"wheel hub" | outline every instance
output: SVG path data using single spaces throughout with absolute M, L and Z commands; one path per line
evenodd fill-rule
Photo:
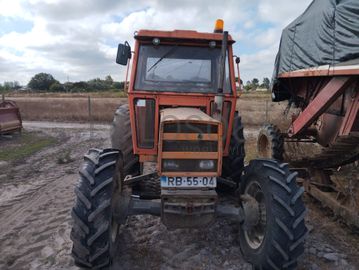
M 262 190 L 260 186 L 257 182 L 251 182 L 246 188 L 244 195 L 241 196 L 244 215 L 244 221 L 242 225 L 244 232 L 245 238 L 248 244 L 251 248 L 255 249 L 259 248 L 262 244 L 265 236 L 266 224 L 266 210 L 264 202 L 264 195 Z

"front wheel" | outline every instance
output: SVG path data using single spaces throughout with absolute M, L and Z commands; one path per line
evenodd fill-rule
M 78 185 L 75 189 L 76 201 L 72 210 L 73 226 L 71 233 L 71 238 L 73 242 L 72 254 L 76 265 L 86 268 L 96 269 L 108 266 L 111 262 L 111 256 L 114 251 L 117 244 L 118 224 L 113 215 L 115 204 L 118 200 L 120 186 L 117 173 L 119 164 L 122 159 L 122 154 L 118 150 L 110 149 L 100 150 L 96 149 L 92 149 L 84 156 L 84 162 L 80 170 L 80 181 Z
M 255 269 L 292 269 L 296 267 L 298 258 L 304 251 L 304 242 L 307 232 L 304 220 L 306 210 L 301 198 L 304 191 L 304 187 L 298 187 L 296 180 L 297 172 L 290 172 L 288 165 L 269 159 L 264 159 L 260 160 L 252 160 L 249 165 L 245 168 L 243 180 L 241 184 L 240 190 L 245 220 L 241 225 L 239 238 L 242 252 L 245 258 L 248 262 L 252 263 Z

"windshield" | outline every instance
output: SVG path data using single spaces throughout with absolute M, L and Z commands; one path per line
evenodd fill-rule
M 219 65 L 221 49 L 219 48 L 180 46 L 165 46 L 141 45 L 139 51 L 138 65 L 135 86 L 135 90 L 162 91 L 186 92 L 209 93 L 217 93 Z M 224 89 L 224 93 L 231 93 L 231 86 L 229 76 L 228 56 L 226 59 L 226 73 Z

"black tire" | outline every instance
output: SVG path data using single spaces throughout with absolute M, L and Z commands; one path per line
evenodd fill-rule
M 118 149 L 122 152 L 124 161 L 124 175 L 130 175 L 135 176 L 141 174 L 140 164 L 138 156 L 133 153 L 133 148 L 131 126 L 129 108 L 128 104 L 120 106 L 116 111 L 114 117 L 111 129 L 111 138 L 112 148 Z
M 296 182 L 297 172 L 290 172 L 288 165 L 272 160 L 261 159 L 263 160 L 252 160 L 245 169 L 240 191 L 242 199 L 254 192 L 256 200 L 262 202 L 258 204 L 259 216 L 258 222 L 253 224 L 246 228 L 245 224 L 241 225 L 239 237 L 242 252 L 244 257 L 248 262 L 252 263 L 255 269 L 296 269 L 298 257 L 302 255 L 304 251 L 304 241 L 307 234 L 307 230 L 304 219 L 307 212 L 301 197 L 304 191 L 304 187 L 299 187 Z M 260 190 L 256 190 L 259 186 Z
M 111 129 L 111 138 L 112 148 L 119 149 L 123 154 L 124 170 L 123 172 L 124 176 L 129 175 L 135 176 L 140 175 L 142 171 L 138 156 L 133 153 L 133 147 L 131 126 L 129 108 L 128 104 L 124 104 L 119 107 L 116 111 L 114 117 Z M 155 198 L 160 197 L 160 183 L 159 179 L 151 178 L 141 182 L 133 187 L 133 192 L 138 195 L 145 197 L 151 197 Z
M 229 154 L 228 156 L 223 158 L 222 177 L 234 181 L 235 183 L 239 183 L 244 167 L 245 150 L 244 145 L 245 142 L 243 130 L 243 126 L 241 120 L 241 118 L 236 111 L 234 119 L 232 134 L 230 143 Z
M 152 177 L 150 178 L 140 182 L 139 187 L 139 194 L 142 198 L 149 199 L 160 199 L 161 194 L 161 190 L 160 181 L 159 177 Z
M 80 170 L 80 180 L 78 185 L 75 189 L 76 201 L 72 210 L 73 226 L 71 233 L 71 238 L 73 242 L 72 254 L 76 265 L 85 268 L 98 269 L 109 265 L 111 261 L 111 254 L 116 243 L 115 238 L 111 237 L 114 221 L 112 217 L 113 202 L 116 196 L 117 183 L 115 175 L 119 158 L 121 155 L 118 150 L 110 149 L 101 150 L 91 149 L 84 157 L 84 162 Z
M 278 127 L 272 124 L 265 124 L 260 130 L 257 141 L 257 149 L 259 158 L 271 158 L 279 161 L 283 161 L 284 147 L 284 139 Z

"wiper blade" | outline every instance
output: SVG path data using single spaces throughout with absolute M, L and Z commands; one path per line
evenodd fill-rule
M 169 50 L 158 60 L 146 71 L 149 72 L 160 63 L 163 59 L 167 57 L 177 49 L 177 45 L 173 47 Z

